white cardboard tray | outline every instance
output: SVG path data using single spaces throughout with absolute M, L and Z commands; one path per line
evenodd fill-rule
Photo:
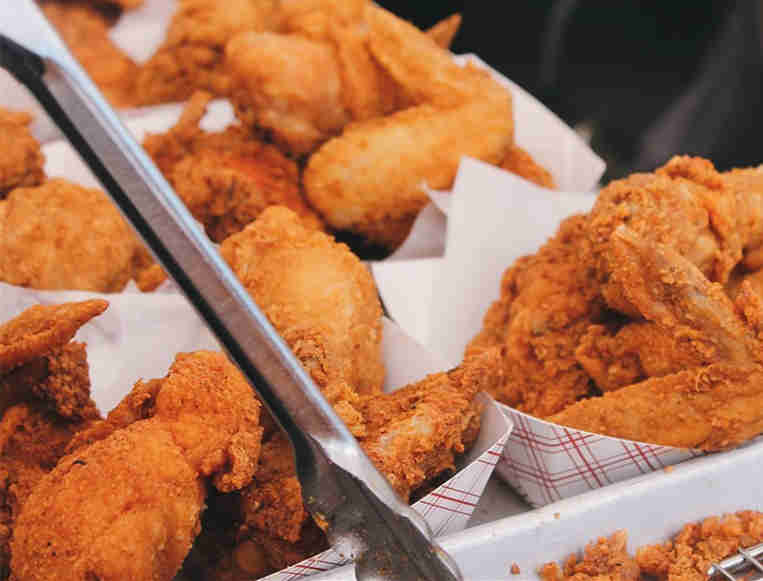
M 463 572 L 465 581 L 538 580 L 537 568 L 550 561 L 559 562 L 572 553 L 579 553 L 588 542 L 622 529 L 628 531 L 628 549 L 669 539 L 685 524 L 713 516 L 749 509 L 763 511 L 763 492 L 759 483 L 763 481 L 763 446 L 753 444 L 727 453 L 694 459 L 668 470 L 660 471 L 554 503 L 527 513 L 509 517 L 443 538 L 440 543 L 457 561 Z M 315 581 L 355 581 L 351 565 L 314 578 Z M 519 566 L 521 573 L 514 575 L 509 572 L 513 562 Z

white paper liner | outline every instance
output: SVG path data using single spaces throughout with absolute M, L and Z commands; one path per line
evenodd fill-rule
M 424 344 L 432 351 L 445 358 L 449 365 L 456 365 L 461 361 L 466 345 L 480 330 L 485 312 L 498 295 L 503 271 L 521 256 L 535 252 L 556 231 L 561 220 L 572 214 L 589 211 L 596 198 L 589 194 L 555 192 L 540 188 L 494 167 L 472 159 L 464 159 L 459 169 L 451 199 L 445 257 L 432 269 L 419 269 L 416 276 L 411 274 L 419 261 L 406 261 L 401 265 L 377 265 L 373 271 L 389 313 L 404 329 L 415 329 L 418 337 L 427 323 L 421 313 L 428 310 L 428 332 Z M 502 405 L 515 425 L 496 471 L 532 505 L 537 507 L 692 458 L 699 452 L 613 438 L 557 426 Z M 410 289 L 406 283 L 427 287 L 426 274 L 434 273 L 428 294 L 424 289 Z M 407 299 L 406 309 L 397 307 Z
M 469 529 L 442 539 L 440 543 L 457 562 L 465 578 L 471 581 L 538 580 L 537 570 L 548 561 L 563 562 L 570 553 L 580 554 L 587 543 L 620 530 L 628 531 L 628 551 L 632 554 L 638 546 L 665 542 L 678 533 L 684 524 L 700 521 L 708 517 L 746 510 L 763 510 L 763 497 L 755 484 L 763 479 L 763 445 L 749 444 L 739 449 L 692 460 L 668 470 L 657 471 L 634 479 L 552 504 L 536 510 Z M 355 581 L 353 567 L 344 567 L 330 573 L 316 577 L 314 581 Z M 519 574 L 509 573 L 514 563 L 520 568 Z

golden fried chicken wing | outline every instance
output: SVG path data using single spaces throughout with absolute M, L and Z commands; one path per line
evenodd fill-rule
M 593 245 L 599 276 L 605 282 L 602 292 L 609 306 L 626 314 L 638 316 L 638 312 L 621 295 L 621 289 L 609 280 L 611 269 L 608 248 L 612 235 L 618 226 L 625 224 L 639 236 L 650 242 L 665 244 L 699 268 L 709 280 L 725 284 L 734 266 L 740 261 L 746 238 L 752 236 L 752 231 L 763 229 L 763 221 L 747 230 L 739 227 L 745 213 L 742 198 L 724 180 L 709 161 L 698 158 L 676 157 L 652 174 L 634 174 L 625 179 L 612 182 L 602 190 L 590 215 L 589 236 Z
M 32 187 L 41 184 L 45 178 L 44 169 L 44 157 L 41 152 L 39 143 L 30 133 L 29 126 L 32 121 L 32 117 L 26 113 L 14 112 L 0 108 L 0 150 L 5 153 L 0 160 L 0 200 L 6 196 L 12 189 L 19 187 Z
M 502 382 L 490 393 L 500 401 L 526 412 L 542 417 L 557 413 L 588 393 L 590 377 L 576 357 L 577 347 L 591 324 L 601 323 L 604 311 L 587 245 L 586 216 L 571 216 L 561 224 L 558 233 L 534 255 L 521 258 L 504 273 L 501 285 L 500 298 L 493 303 L 484 318 L 482 331 L 468 344 L 465 355 L 466 359 L 495 348 L 501 349 Z
M 391 393 L 365 397 L 361 409 L 367 420 L 366 434 L 360 439 L 361 445 L 371 460 L 402 498 L 407 501 L 413 491 L 431 479 L 447 470 L 454 470 L 456 457 L 463 453 L 476 437 L 479 431 L 481 410 L 474 398 L 483 387 L 482 379 L 459 368 L 450 372 L 434 374 Z
M 763 431 L 763 369 L 759 366 L 734 366 L 726 364 L 715 364 L 705 367 L 697 367 L 662 377 L 649 379 L 594 398 L 579 401 L 547 419 L 555 423 L 584 431 L 660 445 L 707 450 L 719 450 L 735 446 L 754 437 Z
M 491 163 L 499 163 L 513 140 L 512 96 L 484 71 L 456 65 L 450 54 L 416 28 L 369 2 L 365 10 L 364 19 L 369 29 L 368 44 L 371 54 L 395 83 L 404 107 L 389 115 L 350 124 L 339 137 L 330 140 L 310 157 L 303 176 L 306 197 L 331 227 L 360 234 L 372 241 L 393 249 L 403 241 L 418 213 L 429 200 L 421 184 L 436 188 L 445 188 L 451 185 L 461 158 L 466 155 Z
M 134 104 L 133 84 L 137 70 L 137 64 L 109 38 L 110 23 L 107 17 L 90 3 L 78 1 L 46 1 L 41 4 L 45 15 L 49 19 L 71 51 L 95 83 L 114 106 L 125 107 Z M 126 8 L 137 6 L 141 0 L 115 0 L 118 4 Z
M 373 280 L 368 270 L 345 245 L 336 243 L 329 235 L 306 228 L 296 214 L 283 207 L 274 206 L 265 210 L 258 219 L 239 233 L 226 239 L 221 246 L 221 253 L 246 288 L 342 418 L 356 435 L 363 434 L 363 419 L 356 407 L 359 395 L 377 393 L 382 389 L 384 370 L 381 358 L 381 308 Z
M 31 579 L 69 579 L 83 581 L 96 577 L 100 579 L 171 580 L 180 567 L 198 532 L 207 479 L 225 493 L 247 486 L 254 474 L 260 445 L 259 404 L 240 372 L 220 353 L 200 352 L 179 355 L 165 378 L 139 385 L 104 423 L 110 428 L 76 448 L 42 479 L 28 499 L 17 522 L 11 545 L 13 575 L 20 581 Z M 141 401 L 141 415 L 126 413 L 137 401 Z
M 61 179 L 55 179 L 35 188 L 18 188 L 0 203 L 0 280 L 16 285 L 40 289 L 59 290 L 70 289 L 112 292 L 122 290 L 131 277 L 132 260 L 138 248 L 137 239 L 110 199 L 98 190 L 84 188 Z

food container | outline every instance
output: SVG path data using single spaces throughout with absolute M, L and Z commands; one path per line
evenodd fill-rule
M 480 329 L 485 312 L 498 295 L 502 273 L 518 258 L 535 251 L 555 232 L 561 220 L 572 214 L 589 211 L 596 199 L 592 194 L 548 191 L 494 167 L 472 159 L 465 159 L 461 164 L 450 201 L 445 258 L 428 262 L 414 277 L 419 261 L 374 264 L 373 269 L 381 295 L 392 318 L 405 329 L 411 329 L 427 348 L 455 366 L 461 360 L 465 346 Z M 696 457 L 700 452 L 614 438 L 558 426 L 502 405 L 515 426 L 496 471 L 533 506 L 541 506 Z M 407 300 L 406 310 L 394 308 Z M 422 298 L 420 304 L 411 304 L 410 299 Z M 415 283 L 420 287 L 412 291 L 408 287 Z
M 666 541 L 678 532 L 684 524 L 701 520 L 706 517 L 746 510 L 763 510 L 763 498 L 758 487 L 750 484 L 763 479 L 763 446 L 749 445 L 723 454 L 694 459 L 669 470 L 659 470 L 632 480 L 551 504 L 540 509 L 469 529 L 441 540 L 441 544 L 457 561 L 468 581 L 538 580 L 537 570 L 548 561 L 560 562 L 572 553 L 580 553 L 587 543 L 620 530 L 628 531 L 628 550 L 632 554 L 636 547 Z M 314 581 L 355 581 L 352 567 L 345 567 L 329 574 L 318 577 Z M 515 563 L 520 573 L 510 572 Z

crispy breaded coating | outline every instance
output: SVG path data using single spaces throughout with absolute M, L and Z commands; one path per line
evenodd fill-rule
M 475 394 L 484 387 L 481 381 L 460 368 L 449 372 L 434 374 L 391 393 L 364 398 L 361 410 L 367 420 L 366 434 L 360 439 L 361 445 L 371 460 L 402 498 L 407 501 L 412 491 L 442 472 L 455 469 L 455 458 L 463 453 L 479 432 L 481 410 L 474 400 Z
M 84 344 L 72 342 L 60 347 L 51 348 L 49 352 L 18 367 L 0 377 L 0 414 L 10 405 L 20 402 L 30 401 L 30 397 L 62 418 L 74 421 L 98 417 L 96 406 L 90 396 L 89 368 Z
M 207 481 L 225 493 L 241 488 L 251 482 L 260 448 L 259 405 L 243 376 L 222 354 L 206 352 L 179 355 L 164 379 L 138 384 L 125 405 L 118 406 L 114 420 L 105 422 L 111 429 L 73 450 L 33 491 L 17 521 L 11 545 L 13 574 L 19 581 L 50 578 L 83 581 L 96 577 L 102 579 L 171 580 L 179 569 L 198 531 Z M 141 410 L 130 412 L 140 400 Z
M 522 257 L 504 273 L 499 297 L 484 316 L 482 331 L 467 345 L 465 360 L 495 347 L 501 348 L 503 380 L 491 393 L 498 401 L 543 418 L 558 412 L 588 393 L 590 377 L 576 359 L 576 349 L 589 327 L 602 321 L 604 304 L 599 297 L 592 261 L 586 251 L 586 216 L 576 215 L 563 221 L 556 235 L 534 255 Z
M 634 174 L 622 180 L 614 181 L 601 191 L 589 219 L 588 233 L 596 259 L 597 274 L 604 283 L 602 293 L 610 307 L 630 316 L 639 316 L 638 312 L 622 295 L 622 289 L 610 280 L 609 274 L 615 265 L 611 264 L 610 242 L 616 229 L 624 224 L 646 242 L 664 244 L 696 266 L 711 281 L 725 284 L 734 266 L 740 261 L 745 243 L 743 237 L 750 235 L 738 226 L 750 217 L 744 217 L 745 207 L 753 202 L 736 194 L 709 161 L 698 158 L 676 157 L 652 174 Z M 763 219 L 759 224 L 749 227 L 749 231 L 763 229 Z
M 554 423 L 594 433 L 654 444 L 711 451 L 724 449 L 735 446 L 754 437 L 763 431 L 763 369 L 759 366 L 733 366 L 725 364 L 717 364 L 704 367 L 699 367 L 629 385 L 598 397 L 579 401 L 548 419 Z
M 635 559 L 628 554 L 626 545 L 627 541 L 627 533 L 623 531 L 618 531 L 609 538 L 603 537 L 586 545 L 582 559 L 573 554 L 568 557 L 561 570 L 556 563 L 547 563 L 539 571 L 539 575 L 543 581 L 636 581 L 640 579 L 640 573 L 639 566 Z
M 175 190 L 197 220 L 201 221 L 212 241 L 219 242 L 240 231 L 266 208 L 273 205 L 287 206 L 301 216 L 305 224 L 315 228 L 322 228 L 321 220 L 305 201 L 301 192 L 299 170 L 295 162 L 287 158 L 274 147 L 263 142 L 236 124 L 221 132 L 211 133 L 201 130 L 199 123 L 211 98 L 210 94 L 198 92 L 194 94 L 176 125 L 164 134 L 148 135 L 144 145 Z M 139 287 L 150 287 L 155 277 L 149 271 L 139 278 Z
M 591 325 L 581 339 L 575 353 L 576 359 L 595 382 L 598 388 L 603 391 L 611 391 L 653 377 L 661 377 L 688 368 L 710 363 L 694 350 L 688 348 L 672 334 L 656 324 L 648 321 L 634 321 L 624 325 L 615 332 L 609 330 L 606 325 Z
M 381 309 L 374 282 L 368 270 L 345 245 L 337 243 L 328 235 L 305 227 L 296 214 L 286 208 L 277 206 L 266 209 L 258 219 L 239 233 L 225 240 L 221 247 L 222 255 L 338 413 L 356 435 L 362 435 L 364 421 L 356 406 L 360 395 L 378 393 L 382 387 L 385 373 L 381 357 Z
M 30 134 L 29 127 L 33 119 L 28 113 L 14 112 L 0 108 L 0 151 L 4 152 L 0 162 L 0 201 L 13 189 L 19 187 L 32 187 L 41 184 L 45 178 L 44 167 L 45 160 L 37 140 Z
M 528 152 L 515 144 L 509 148 L 505 156 L 499 165 L 504 169 L 538 185 L 550 189 L 557 189 L 553 177 L 549 171 L 540 165 L 532 158 Z
M 45 354 L 67 343 L 81 326 L 104 311 L 109 304 L 99 298 L 78 303 L 70 303 L 58 305 L 39 305 L 31 307 L 15 318 L 0 326 L 0 374 L 4 374 L 13 369 Z
M 92 303 L 31 308 L 0 328 L 0 340 L 6 349 L 7 361 L 12 363 L 0 368 L 0 579 L 6 579 L 10 573 L 10 540 L 16 520 L 26 499 L 43 475 L 54 468 L 75 432 L 87 426 L 100 416 L 90 396 L 90 380 L 84 345 L 80 343 L 66 343 L 80 325 L 105 308 L 103 301 Z M 86 318 L 80 313 L 88 306 L 101 308 Z M 21 348 L 14 351 L 7 348 L 15 344 Z M 30 336 L 38 340 L 30 345 Z M 66 331 L 66 323 L 74 327 Z
M 134 104 L 133 85 L 137 70 L 136 63 L 109 38 L 110 20 L 96 8 L 87 2 L 75 1 L 46 1 L 41 4 L 45 15 L 49 19 L 71 51 L 95 83 L 114 106 L 125 107 Z M 142 0 L 115 0 L 122 7 L 136 7 Z
M 84 581 L 90 579 L 171 580 L 183 561 L 199 528 L 199 518 L 204 502 L 203 484 L 168 431 L 158 428 L 159 420 L 146 420 L 132 425 L 103 440 L 64 458 L 52 472 L 42 479 L 28 499 L 17 522 L 12 540 L 12 572 L 19 581 L 51 579 Z
M 110 199 L 101 191 L 82 187 L 61 179 L 55 179 L 35 188 L 17 188 L 0 205 L 0 280 L 15 285 L 47 290 L 90 290 L 98 292 L 114 292 L 122 290 L 132 275 L 132 260 L 138 248 L 137 239 Z
M 177 193 L 197 220 L 203 223 L 207 233 L 212 240 L 219 243 L 229 236 L 237 233 L 254 220 L 269 206 L 280 205 L 290 208 L 302 218 L 304 224 L 320 230 L 322 226 L 320 218 L 307 206 L 300 192 L 299 173 L 296 164 L 286 158 L 275 148 L 263 144 L 262 149 L 255 155 L 240 156 L 220 154 L 201 154 L 188 156 L 175 166 L 170 179 Z
M 418 213 L 429 200 L 421 184 L 437 189 L 452 185 L 461 157 L 471 156 L 489 163 L 498 163 L 512 143 L 514 128 L 511 95 L 485 72 L 472 67 L 461 67 L 454 63 L 450 54 L 419 30 L 372 3 L 367 3 L 364 18 L 369 30 L 368 43 L 371 54 L 398 87 L 404 105 L 388 115 L 360 121 L 347 126 L 341 135 L 328 141 L 310 157 L 303 176 L 305 191 L 308 200 L 330 226 L 359 234 L 380 245 L 394 250 L 405 239 Z

